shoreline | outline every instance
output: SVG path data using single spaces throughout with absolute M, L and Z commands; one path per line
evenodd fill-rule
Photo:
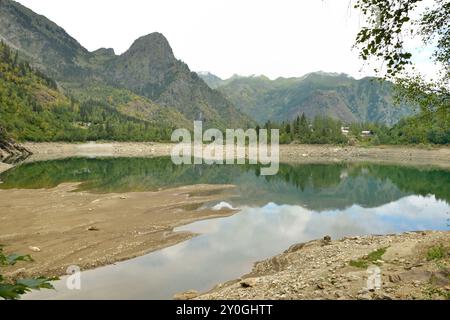
M 347 237 L 339 240 L 330 240 L 326 238 L 292 246 L 283 253 L 255 264 L 251 272 L 239 278 L 216 286 L 208 292 L 198 295 L 191 291 L 176 295 L 175 299 L 224 300 L 271 300 L 275 299 L 290 300 L 322 300 L 326 299 L 351 300 L 445 299 L 450 299 L 450 231 L 428 231 L 426 232 L 408 232 L 401 234 L 378 236 Z M 379 289 L 367 287 L 371 269 L 380 275 Z M 445 256 L 430 256 L 430 252 L 441 246 Z
M 75 190 L 78 184 L 66 183 L 52 189 L 22 190 L 16 189 L 0 190 L 0 241 L 6 253 L 30 254 L 34 261 L 3 268 L 2 272 L 4 276 L 10 279 L 38 276 L 63 276 L 70 265 L 78 265 L 82 271 L 134 258 L 185 241 L 197 235 L 190 232 L 175 232 L 174 229 L 197 221 L 233 215 L 237 211 L 226 209 L 216 211 L 201 207 L 207 202 L 220 200 L 224 194 L 233 190 L 234 186 L 228 185 L 202 185 L 186 186 L 151 192 L 138 192 L 97 194 Z
M 297 163 L 330 162 L 376 162 L 390 164 L 431 165 L 450 169 L 450 146 L 433 147 L 389 146 L 373 146 L 369 147 L 324 145 L 311 145 L 291 144 L 289 145 L 280 145 L 280 162 Z M 26 162 L 30 162 L 61 159 L 72 157 L 93 157 L 97 156 L 108 157 L 149 157 L 170 156 L 171 149 L 174 144 L 166 143 L 138 142 L 71 143 L 27 143 L 22 145 L 34 153 Z

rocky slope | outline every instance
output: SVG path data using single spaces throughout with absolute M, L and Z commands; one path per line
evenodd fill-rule
M 240 279 L 221 284 L 208 293 L 201 295 L 198 299 L 242 299 L 246 300 L 267 299 L 320 299 L 361 300 L 384 299 L 388 300 L 401 299 L 450 299 L 450 231 L 444 232 L 412 232 L 399 235 L 355 237 L 332 241 L 327 237 L 321 240 L 293 246 L 285 252 L 275 257 L 256 263 L 251 273 Z M 193 292 L 176 296 L 180 299 L 193 298 L 197 295 Z M 376 280 L 378 276 L 380 280 L 378 284 Z
M 125 53 L 111 60 L 108 64 L 106 72 L 106 79 L 110 79 L 110 84 L 124 87 L 149 98 L 161 106 L 173 106 L 187 118 L 191 120 L 203 120 L 208 127 L 224 127 L 231 123 L 237 127 L 246 127 L 251 123 L 250 119 L 239 112 L 233 106 L 221 93 L 208 87 L 186 64 L 176 59 L 166 38 L 161 33 L 153 33 L 136 40 Z
M 319 115 L 328 115 L 348 123 L 355 122 L 377 122 L 392 125 L 402 118 L 412 114 L 414 110 L 411 106 L 401 105 L 395 105 L 393 95 L 393 87 L 391 83 L 372 78 L 365 78 L 357 80 L 344 74 L 336 74 L 321 72 L 312 73 L 300 78 L 280 78 L 273 80 L 263 76 L 242 77 L 236 76 L 226 80 L 220 80 L 215 76 L 204 72 L 199 74 L 210 86 L 219 90 L 242 111 L 253 117 L 260 122 L 293 120 L 303 113 L 309 118 Z
M 145 97 L 154 108 L 170 110 L 168 117 L 177 112 L 184 118 L 173 126 L 196 119 L 205 120 L 206 126 L 231 127 L 244 127 L 252 124 L 252 120 L 234 107 L 221 93 L 210 88 L 194 73 L 190 71 L 187 65 L 176 59 L 168 42 L 162 34 L 154 33 L 137 39 L 127 52 L 119 56 L 111 49 L 100 49 L 90 53 L 60 27 L 46 18 L 37 14 L 18 3 L 10 0 L 0 0 L 0 38 L 9 45 L 19 50 L 23 58 L 29 60 L 56 80 L 67 91 L 79 99 L 86 99 L 85 91 L 93 88 L 102 93 L 95 96 L 110 104 L 109 96 L 121 96 L 120 90 L 126 89 L 135 94 Z M 124 109 L 118 108 L 120 112 L 133 116 L 146 113 L 131 105 Z M 163 110 L 156 113 L 164 114 Z M 114 103 L 113 107 L 119 107 Z
M 0 162 L 5 161 L 9 163 L 13 163 L 18 160 L 26 158 L 32 154 L 29 150 L 22 146 L 18 144 L 13 140 L 9 138 L 4 129 L 0 126 Z

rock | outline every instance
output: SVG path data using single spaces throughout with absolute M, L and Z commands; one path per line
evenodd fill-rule
M 331 242 L 331 237 L 327 235 L 327 236 L 324 237 L 322 241 L 323 244 L 325 245 L 329 245 Z
M 322 290 L 326 287 L 325 286 L 323 283 L 319 283 L 318 285 L 317 283 L 317 288 L 321 290 Z
M 359 295 L 363 295 L 367 293 L 368 293 L 368 289 L 364 288 L 360 290 L 356 293 Z
M 358 300 L 371 300 L 373 299 L 371 294 L 370 293 L 367 293 L 359 295 L 357 297 Z
M 254 287 L 257 283 L 258 279 L 256 278 L 248 278 L 240 281 L 240 283 L 241 287 L 246 288 Z
M 30 245 L 29 249 L 34 252 L 41 252 L 41 249 L 39 247 L 31 246 Z
M 91 226 L 87 228 L 87 231 L 99 231 L 99 229 L 97 227 Z
M 430 278 L 430 282 L 435 285 L 443 287 L 449 285 L 450 285 L 450 278 L 449 278 L 447 273 L 443 272 L 433 272 Z
M 120 196 L 120 199 L 125 200 L 128 198 L 124 196 Z
M 421 286 L 421 282 L 417 280 L 413 281 L 413 286 L 416 287 L 416 288 Z
M 411 265 L 407 266 L 405 266 L 404 269 L 408 271 L 413 269 L 413 266 Z
M 8 135 L 3 127 L 0 127 L 0 161 L 11 164 L 17 163 L 29 157 L 33 153 L 22 146 L 18 144 L 12 139 Z
M 190 290 L 180 293 L 174 295 L 174 300 L 188 300 L 193 299 L 199 296 L 199 292 L 195 290 Z
M 391 274 L 393 275 L 389 275 L 389 281 L 393 283 L 397 283 L 401 281 L 402 280 L 400 275 L 396 274 Z
M 386 293 L 378 293 L 377 295 L 376 293 L 375 299 L 380 300 L 394 300 L 394 297 Z
M 304 248 L 305 247 L 305 243 L 299 243 L 301 244 L 296 244 L 292 246 L 287 250 L 286 249 L 285 253 L 292 253 L 300 250 Z

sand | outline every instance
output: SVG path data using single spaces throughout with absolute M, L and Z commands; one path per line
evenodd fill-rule
M 196 235 L 186 232 L 174 232 L 173 228 L 199 220 L 227 216 L 233 214 L 233 210 L 223 210 L 217 211 L 199 208 L 206 202 L 221 199 L 224 193 L 231 191 L 234 186 L 200 185 L 182 187 L 152 192 L 143 192 L 116 194 L 98 194 L 74 191 L 76 184 L 63 184 L 54 189 L 24 190 L 0 190 L 0 243 L 4 245 L 5 253 L 31 254 L 35 261 L 31 263 L 18 263 L 15 267 L 2 268 L 2 273 L 11 278 L 41 275 L 56 276 L 65 274 L 68 266 L 77 265 L 83 270 L 89 269 L 142 255 L 189 239 Z

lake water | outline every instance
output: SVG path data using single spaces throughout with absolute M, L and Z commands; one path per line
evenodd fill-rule
M 81 273 L 82 291 L 71 291 L 66 288 L 64 278 L 56 283 L 56 291 L 45 291 L 29 294 L 25 298 L 40 299 L 170 299 L 175 293 L 191 289 L 206 291 L 218 283 L 236 278 L 250 271 L 254 262 L 273 256 L 283 251 L 293 244 L 319 238 L 329 234 L 332 238 L 355 235 L 382 234 L 419 230 L 449 230 L 450 206 L 450 171 L 429 167 L 414 167 L 370 164 L 282 164 L 277 176 L 260 176 L 258 166 L 176 166 L 167 158 L 145 158 L 95 159 L 75 158 L 70 159 L 23 164 L 0 175 L 0 188 L 50 188 L 65 182 L 81 182 L 79 189 L 99 193 L 155 190 L 175 186 L 197 184 L 233 184 L 238 187 L 232 194 L 228 193 L 220 200 L 240 209 L 238 213 L 230 217 L 197 222 L 177 229 L 181 231 L 193 231 L 201 235 L 183 243 L 134 259 Z M 219 201 L 205 205 L 215 206 Z

